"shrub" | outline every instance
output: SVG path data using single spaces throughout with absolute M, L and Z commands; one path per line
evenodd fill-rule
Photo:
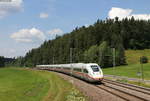
M 140 56 L 140 63 L 148 63 L 148 58 L 146 56 L 142 56 L 141 58 Z

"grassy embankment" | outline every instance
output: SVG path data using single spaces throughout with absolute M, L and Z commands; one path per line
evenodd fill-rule
M 135 78 L 139 78 L 137 75 L 137 71 L 138 73 L 141 66 L 139 62 L 139 58 L 142 56 L 147 56 L 149 60 L 149 63 L 143 65 L 144 69 L 143 67 L 144 72 L 144 76 L 146 79 L 150 79 L 150 49 L 145 49 L 147 50 L 128 50 L 124 53 L 126 53 L 126 58 L 128 65 L 124 66 L 121 66 L 115 67 L 115 72 L 113 72 L 113 68 L 109 68 L 103 69 L 104 74 L 116 75 L 121 76 L 125 76 Z
M 71 83 L 69 83 L 59 77 L 53 73 L 52 73 L 45 71 L 37 71 L 24 69 L 14 68 L 4 68 L 0 69 L 0 101 L 68 101 L 72 100 L 70 98 L 76 99 L 75 98 L 72 94 L 76 94 L 75 96 L 82 97 L 83 97 L 81 93 L 80 94 L 76 89 L 72 90 L 72 88 L 74 88 Z M 78 93 L 76 93 L 77 91 Z
M 147 49 L 143 50 L 129 50 L 125 51 L 125 54 L 127 62 L 129 65 L 132 64 L 138 64 L 139 62 L 140 57 L 143 56 L 147 56 L 149 60 L 149 64 L 150 62 L 150 49 Z
M 104 74 L 108 74 L 112 75 L 123 76 L 134 78 L 139 78 L 139 76 L 137 74 L 138 71 L 139 73 L 140 67 L 142 65 L 138 64 L 134 64 L 126 66 L 121 66 L 115 67 L 115 71 L 113 71 L 113 68 L 111 68 L 103 69 Z M 146 64 L 143 65 L 144 74 L 144 78 L 146 79 L 150 79 L 150 63 Z

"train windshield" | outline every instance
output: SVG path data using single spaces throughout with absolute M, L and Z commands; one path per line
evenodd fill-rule
M 92 70 L 95 72 L 99 72 L 99 67 L 96 65 L 91 65 Z

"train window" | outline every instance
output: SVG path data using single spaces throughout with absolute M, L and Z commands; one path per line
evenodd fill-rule
M 92 70 L 95 72 L 99 72 L 99 69 L 97 65 L 91 65 Z
M 84 69 L 83 71 L 84 73 L 88 73 L 87 69 Z
M 75 71 L 81 72 L 82 70 L 78 68 L 74 68 L 74 72 Z

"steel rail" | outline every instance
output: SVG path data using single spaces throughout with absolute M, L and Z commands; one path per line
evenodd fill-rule
M 106 79 L 102 82 L 105 82 L 115 85 L 129 89 L 140 92 L 145 94 L 150 95 L 150 91 L 148 90 L 146 90 L 140 87 L 138 88 L 139 87 L 131 88 L 134 86 L 129 85 L 116 82 L 108 81 Z M 136 89 L 137 88 L 139 89 Z M 145 91 L 144 92 L 144 90 L 145 90 Z M 148 91 L 149 91 L 149 92 L 148 93 Z
M 115 93 L 104 88 L 99 86 L 96 86 L 96 87 L 105 91 L 118 97 L 126 101 L 131 101 L 128 99 L 127 98 Z
M 105 87 L 112 89 L 125 94 L 135 98 L 139 99 L 143 101 L 150 101 L 146 99 L 138 96 L 124 91 L 116 88 L 114 87 L 108 86 L 104 84 Z M 106 89 L 102 87 L 98 86 L 95 87 L 97 87 L 104 90 L 108 92 L 121 98 L 127 101 L 130 101 L 130 99 L 128 99 L 124 96 L 122 96 L 111 91 L 109 91 Z

